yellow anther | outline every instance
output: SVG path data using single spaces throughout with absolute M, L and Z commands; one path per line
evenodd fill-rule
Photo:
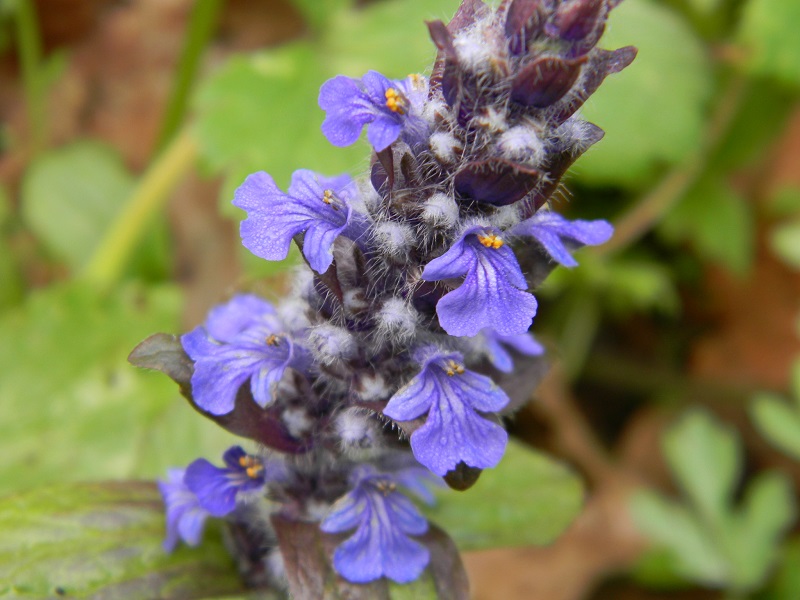
M 459 375 L 463 374 L 465 370 L 463 365 L 460 364 L 453 360 L 449 360 L 447 364 L 446 374 L 451 377 L 457 374 Z
M 388 88 L 385 93 L 386 101 L 386 106 L 392 111 L 401 115 L 405 114 L 408 106 L 408 102 L 404 95 L 393 88 Z
M 410 74 L 408 77 L 412 85 L 416 90 L 420 90 L 424 89 L 425 79 L 422 75 L 418 74 Z
M 239 458 L 239 465 L 244 468 L 249 478 L 257 478 L 264 468 L 262 463 L 254 457 L 249 455 L 246 455 Z
M 278 346 L 280 342 L 280 338 L 274 334 L 270 334 L 265 340 L 267 345 L 272 346 Z
M 322 201 L 327 205 L 331 206 L 335 210 L 339 210 L 333 190 L 329 189 L 325 189 L 323 193 Z
M 377 489 L 387 497 L 389 493 L 396 491 L 396 483 L 389 481 L 380 481 L 375 484 Z
M 258 477 L 263 470 L 263 465 L 257 464 L 250 467 L 247 467 L 246 472 L 249 478 L 254 479 Z
M 477 237 L 480 243 L 488 248 L 498 249 L 503 246 L 504 242 L 501 237 L 494 234 L 490 234 L 486 235 L 478 235 Z

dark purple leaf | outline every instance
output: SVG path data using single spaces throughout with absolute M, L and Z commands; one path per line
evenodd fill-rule
M 553 19 L 553 25 L 558 36 L 567 41 L 577 41 L 585 38 L 596 31 L 597 27 L 603 27 L 606 13 L 605 0 L 572 0 L 562 3 L 557 9 Z
M 542 22 L 542 14 L 540 10 L 541 0 L 512 0 L 507 9 L 505 25 L 505 33 L 509 41 L 509 48 L 512 54 L 518 55 L 526 53 L 528 42 L 539 32 Z
M 534 189 L 541 179 L 540 173 L 535 170 L 513 162 L 497 158 L 493 158 L 488 160 L 469 163 L 456 174 L 454 180 L 455 189 L 458 193 L 478 201 L 498 206 L 511 204 L 523 198 Z
M 599 87 L 608 75 L 619 72 L 628 66 L 635 59 L 637 51 L 635 47 L 629 46 L 612 51 L 598 49 L 589 56 L 589 60 L 584 67 L 581 79 L 572 91 L 557 106 L 553 116 L 554 122 L 561 123 L 574 114 Z
M 194 370 L 192 361 L 185 352 L 178 336 L 164 333 L 157 333 L 149 337 L 136 346 L 128 357 L 128 361 L 134 366 L 163 372 L 179 385 L 182 393 L 190 393 L 191 386 L 190 381 Z
M 431 552 L 431 562 L 428 568 L 432 575 L 436 586 L 438 600 L 469 600 L 469 585 L 466 572 L 457 549 L 453 541 L 446 532 L 431 523 L 428 531 L 421 539 Z
M 539 108 L 544 108 L 560 100 L 572 87 L 580 74 L 582 65 L 586 62 L 585 58 L 568 60 L 552 57 L 541 57 L 520 70 L 513 81 L 511 94 L 514 101 L 522 105 Z

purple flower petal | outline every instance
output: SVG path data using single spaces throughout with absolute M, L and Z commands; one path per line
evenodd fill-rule
M 190 491 L 184 482 L 185 469 L 169 469 L 166 481 L 159 481 L 158 486 L 163 498 L 166 508 L 167 534 L 163 544 L 165 552 L 172 552 L 181 540 L 191 546 L 199 545 L 202 537 L 205 521 L 209 515 L 208 511 L 202 508 L 195 494 Z
M 427 82 L 419 76 L 414 76 L 402 81 L 392 81 L 376 71 L 369 71 L 360 81 L 338 75 L 321 86 L 318 104 L 327 113 L 321 130 L 331 143 L 337 146 L 346 146 L 356 142 L 363 127 L 368 126 L 368 139 L 375 150 L 379 152 L 387 148 L 407 130 L 411 138 L 418 138 L 422 125 L 419 113 L 427 93 Z
M 298 170 L 293 174 L 288 193 L 283 193 L 267 173 L 261 172 L 249 176 L 236 192 L 233 204 L 247 211 L 248 215 L 239 228 L 243 243 L 255 255 L 268 260 L 282 260 L 286 258 L 293 236 L 304 232 L 303 253 L 315 272 L 324 273 L 333 261 L 331 249 L 334 241 L 340 234 L 359 235 L 361 228 L 345 233 L 351 223 L 351 208 L 349 202 L 357 192 L 352 180 L 348 175 L 326 178 L 307 170 Z
M 256 322 L 264 319 L 268 319 L 276 313 L 274 307 L 264 299 L 252 294 L 240 294 L 231 298 L 227 303 L 216 306 L 209 311 L 206 321 L 205 326 L 211 338 L 221 342 L 227 342 Z
M 228 515 L 236 508 L 237 498 L 242 492 L 252 492 L 262 489 L 268 480 L 268 474 L 270 481 L 276 471 L 272 469 L 268 471 L 263 461 L 257 457 L 246 454 L 240 446 L 234 446 L 225 452 L 224 459 L 227 467 L 219 468 L 204 459 L 197 459 L 187 467 L 184 479 L 186 485 L 196 496 L 201 506 L 213 516 L 220 517 Z
M 456 336 L 476 336 L 483 328 L 490 328 L 505 336 L 526 332 L 530 326 L 537 309 L 537 302 L 532 295 L 524 291 L 528 287 L 513 252 L 494 229 L 475 227 L 466 231 L 458 241 L 443 255 L 430 262 L 423 271 L 422 279 L 432 281 L 466 275 L 461 286 L 442 297 L 436 307 L 440 325 L 448 334 Z
M 429 355 L 418 375 L 392 397 L 383 412 L 388 417 L 401 421 L 420 416 L 427 406 L 428 412 L 425 424 L 411 434 L 411 447 L 417 460 L 441 477 L 462 461 L 471 467 L 484 468 L 495 466 L 503 455 L 508 436 L 500 426 L 481 417 L 476 411 L 489 412 L 501 410 L 509 401 L 507 395 L 487 377 L 467 370 L 463 367 L 463 356 L 457 353 Z
M 324 532 L 339 533 L 357 528 L 354 534 L 338 546 L 334 553 L 333 564 L 337 572 L 352 583 L 364 583 L 385 577 L 400 583 L 410 582 L 419 577 L 430 560 L 430 553 L 426 547 L 407 536 L 424 534 L 428 527 L 427 522 L 412 503 L 396 489 L 396 480 L 392 474 L 378 472 L 372 467 L 365 466 L 354 471 L 354 487 L 350 492 L 338 500 L 320 526 Z
M 513 357 L 504 346 L 509 346 L 524 355 L 537 356 L 544 353 L 544 348 L 531 334 L 527 333 L 508 336 L 500 335 L 491 330 L 484 330 L 481 334 L 480 338 L 483 344 L 486 355 L 495 368 L 509 374 L 513 369 Z
M 569 221 L 557 213 L 550 211 L 539 211 L 533 216 L 514 227 L 508 232 L 512 235 L 522 235 L 534 237 L 555 261 L 567 267 L 573 267 L 578 264 L 572 256 L 563 240 L 571 240 L 582 245 L 597 245 L 607 242 L 613 234 L 613 227 L 607 222 L 603 220 L 586 221 L 582 220 Z

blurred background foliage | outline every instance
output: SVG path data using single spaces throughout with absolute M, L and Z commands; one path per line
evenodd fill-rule
M 502 549 L 465 554 L 477 598 L 800 598 L 800 534 L 794 513 L 800 475 L 800 367 L 791 368 L 797 355 L 800 282 L 800 4 L 795 0 L 625 0 L 613 13 L 601 47 L 637 46 L 640 53 L 631 67 L 606 81 L 582 112 L 607 134 L 570 172 L 554 204 L 572 218 L 608 218 L 617 228 L 611 243 L 579 254 L 580 268 L 555 271 L 537 294 L 542 303 L 533 329 L 550 347 L 555 367 L 535 402 L 511 423 L 512 433 L 528 445 L 516 445 L 501 474 L 462 498 L 444 498 L 433 514 L 465 550 Z M 229 204 L 234 190 L 251 171 L 266 170 L 284 187 L 295 168 L 362 174 L 369 165 L 367 144 L 337 150 L 324 141 L 316 98 L 320 84 L 338 73 L 359 77 L 372 68 L 394 78 L 428 70 L 434 54 L 423 21 L 453 15 L 456 0 L 0 0 L 0 450 L 0 493 L 37 502 L 39 486 L 89 480 L 153 478 L 200 455 L 214 458 L 234 440 L 187 409 L 166 377 L 129 368 L 124 359 L 137 342 L 156 331 L 182 332 L 200 322 L 208 308 L 241 288 L 278 298 L 293 260 L 274 265 L 251 257 L 237 242 L 238 211 Z M 583 509 L 583 513 L 555 546 L 511 550 L 512 546 L 551 542 Z M 29 588 L 30 597 L 46 597 L 47 583 Z M 5 500 L 5 517 L 26 503 Z

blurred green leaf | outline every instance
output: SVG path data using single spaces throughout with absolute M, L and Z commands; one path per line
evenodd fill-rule
M 48 249 L 74 269 L 79 268 L 87 261 L 132 188 L 132 178 L 113 149 L 96 142 L 80 141 L 58 149 L 49 151 L 36 158 L 26 172 L 22 183 L 21 198 L 23 219 Z
M 662 569 L 672 565 L 679 576 L 708 586 L 728 588 L 740 595 L 760 587 L 776 558 L 781 536 L 795 519 L 795 501 L 790 481 L 780 473 L 761 473 L 749 483 L 739 508 L 733 505 L 736 480 L 742 469 L 739 440 L 733 431 L 713 420 L 707 413 L 696 410 L 688 413 L 664 435 L 664 449 L 669 466 L 690 501 L 688 505 L 679 504 L 650 491 L 641 492 L 632 499 L 631 508 L 634 519 L 639 529 L 659 547 L 669 551 L 673 559 L 659 563 Z
M 788 185 L 777 190 L 772 196 L 769 201 L 769 214 L 777 217 L 796 216 L 800 215 L 800 187 L 793 185 Z
M 426 514 L 449 533 L 461 551 L 512 546 L 548 544 L 560 535 L 579 513 L 583 502 L 583 487 L 579 478 L 567 468 L 517 442 L 510 441 L 504 459 L 497 467 L 483 471 L 477 483 L 467 492 L 459 492 L 448 489 L 436 490 L 437 504 L 425 510 Z
M 787 120 L 796 106 L 796 95 L 767 78 L 749 80 L 738 101 L 738 110 L 716 147 L 707 169 L 719 172 L 729 172 L 744 166 L 749 166 L 763 159 L 769 147 L 785 129 Z
M 376 70 L 391 78 L 402 78 L 412 73 L 429 73 L 436 53 L 434 45 L 429 38 L 425 21 L 439 19 L 448 22 L 455 12 L 459 3 L 454 0 L 384 0 L 371 3 L 361 9 L 339 12 L 326 29 L 320 58 L 326 66 L 326 77 L 342 74 L 353 77 L 360 77 L 370 70 Z M 317 81 L 317 87 L 323 82 Z
M 751 72 L 772 77 L 795 86 L 800 85 L 800 37 L 797 33 L 797 25 L 800 21 L 800 4 L 795 0 L 751 0 L 745 4 L 738 32 L 739 41 L 745 46 L 749 53 L 746 64 Z
M 728 567 L 723 556 L 721 556 L 713 541 L 698 520 L 689 510 L 650 491 L 642 491 L 634 495 L 631 501 L 631 512 L 637 527 L 653 542 L 670 550 L 671 562 L 679 576 L 711 585 L 723 584 L 728 574 Z
M 50 599 L 62 596 L 72 598 L 123 598 L 130 600 L 211 598 L 244 590 L 233 561 L 224 548 L 219 530 L 212 522 L 207 529 L 203 544 L 197 548 L 180 548 L 170 556 L 165 553 L 161 545 L 165 534 L 165 519 L 162 502 L 155 485 L 143 482 L 108 482 L 88 484 L 71 484 L 50 486 L 0 499 L 0 598 Z
M 291 0 L 291 4 L 296 7 L 313 29 L 322 30 L 329 26 L 331 20 L 337 12 L 346 10 L 353 5 L 354 0 Z
M 785 263 L 792 268 L 800 270 L 800 218 L 781 224 L 773 228 L 769 236 L 769 241 L 772 251 Z
M 766 592 L 757 596 L 758 600 L 795 600 L 800 597 L 800 538 L 795 537 L 784 546 L 777 573 Z
M 795 505 L 792 484 L 785 475 L 775 472 L 766 472 L 758 475 L 747 487 L 740 511 L 736 515 L 726 533 L 727 551 L 732 557 L 731 562 L 735 567 L 731 578 L 738 583 L 737 588 L 750 589 L 758 587 L 763 581 L 769 568 L 776 560 L 778 553 L 778 546 L 782 533 L 795 518 Z
M 756 396 L 751 409 L 752 417 L 761 434 L 781 450 L 800 460 L 800 414 L 780 398 L 773 395 L 764 393 Z
M 741 450 L 738 438 L 735 432 L 713 420 L 705 411 L 693 411 L 686 414 L 663 437 L 663 450 L 670 468 L 684 491 L 705 519 L 713 520 L 723 513 L 739 476 L 741 457 Z
M 663 164 L 679 164 L 700 144 L 705 117 L 705 107 L 712 91 L 713 75 L 704 49 L 687 24 L 671 10 L 648 0 L 628 0 L 613 11 L 607 32 L 599 46 L 609 48 L 633 45 L 639 49 L 634 63 L 621 73 L 610 76 L 586 104 L 582 115 L 606 131 L 605 138 L 580 159 L 573 170 L 576 177 L 590 184 L 643 186 Z
M 230 436 L 189 409 L 170 380 L 158 374 L 139 371 L 127 364 L 126 356 L 137 343 L 154 331 L 177 331 L 181 299 L 175 287 L 145 288 L 131 284 L 104 298 L 87 288 L 72 284 L 51 287 L 31 294 L 24 304 L 0 314 L 0 328 L 7 343 L 0 345 L 0 433 L 5 458 L 0 468 L 0 493 L 45 483 L 86 479 L 161 476 L 168 466 L 185 464 L 203 453 L 214 459 L 229 444 Z
M 702 258 L 723 264 L 730 272 L 740 275 L 746 274 L 752 265 L 755 249 L 754 219 L 746 200 L 732 188 L 723 177 L 708 173 L 696 184 L 664 218 L 657 229 L 663 237 L 674 243 L 689 241 Z

